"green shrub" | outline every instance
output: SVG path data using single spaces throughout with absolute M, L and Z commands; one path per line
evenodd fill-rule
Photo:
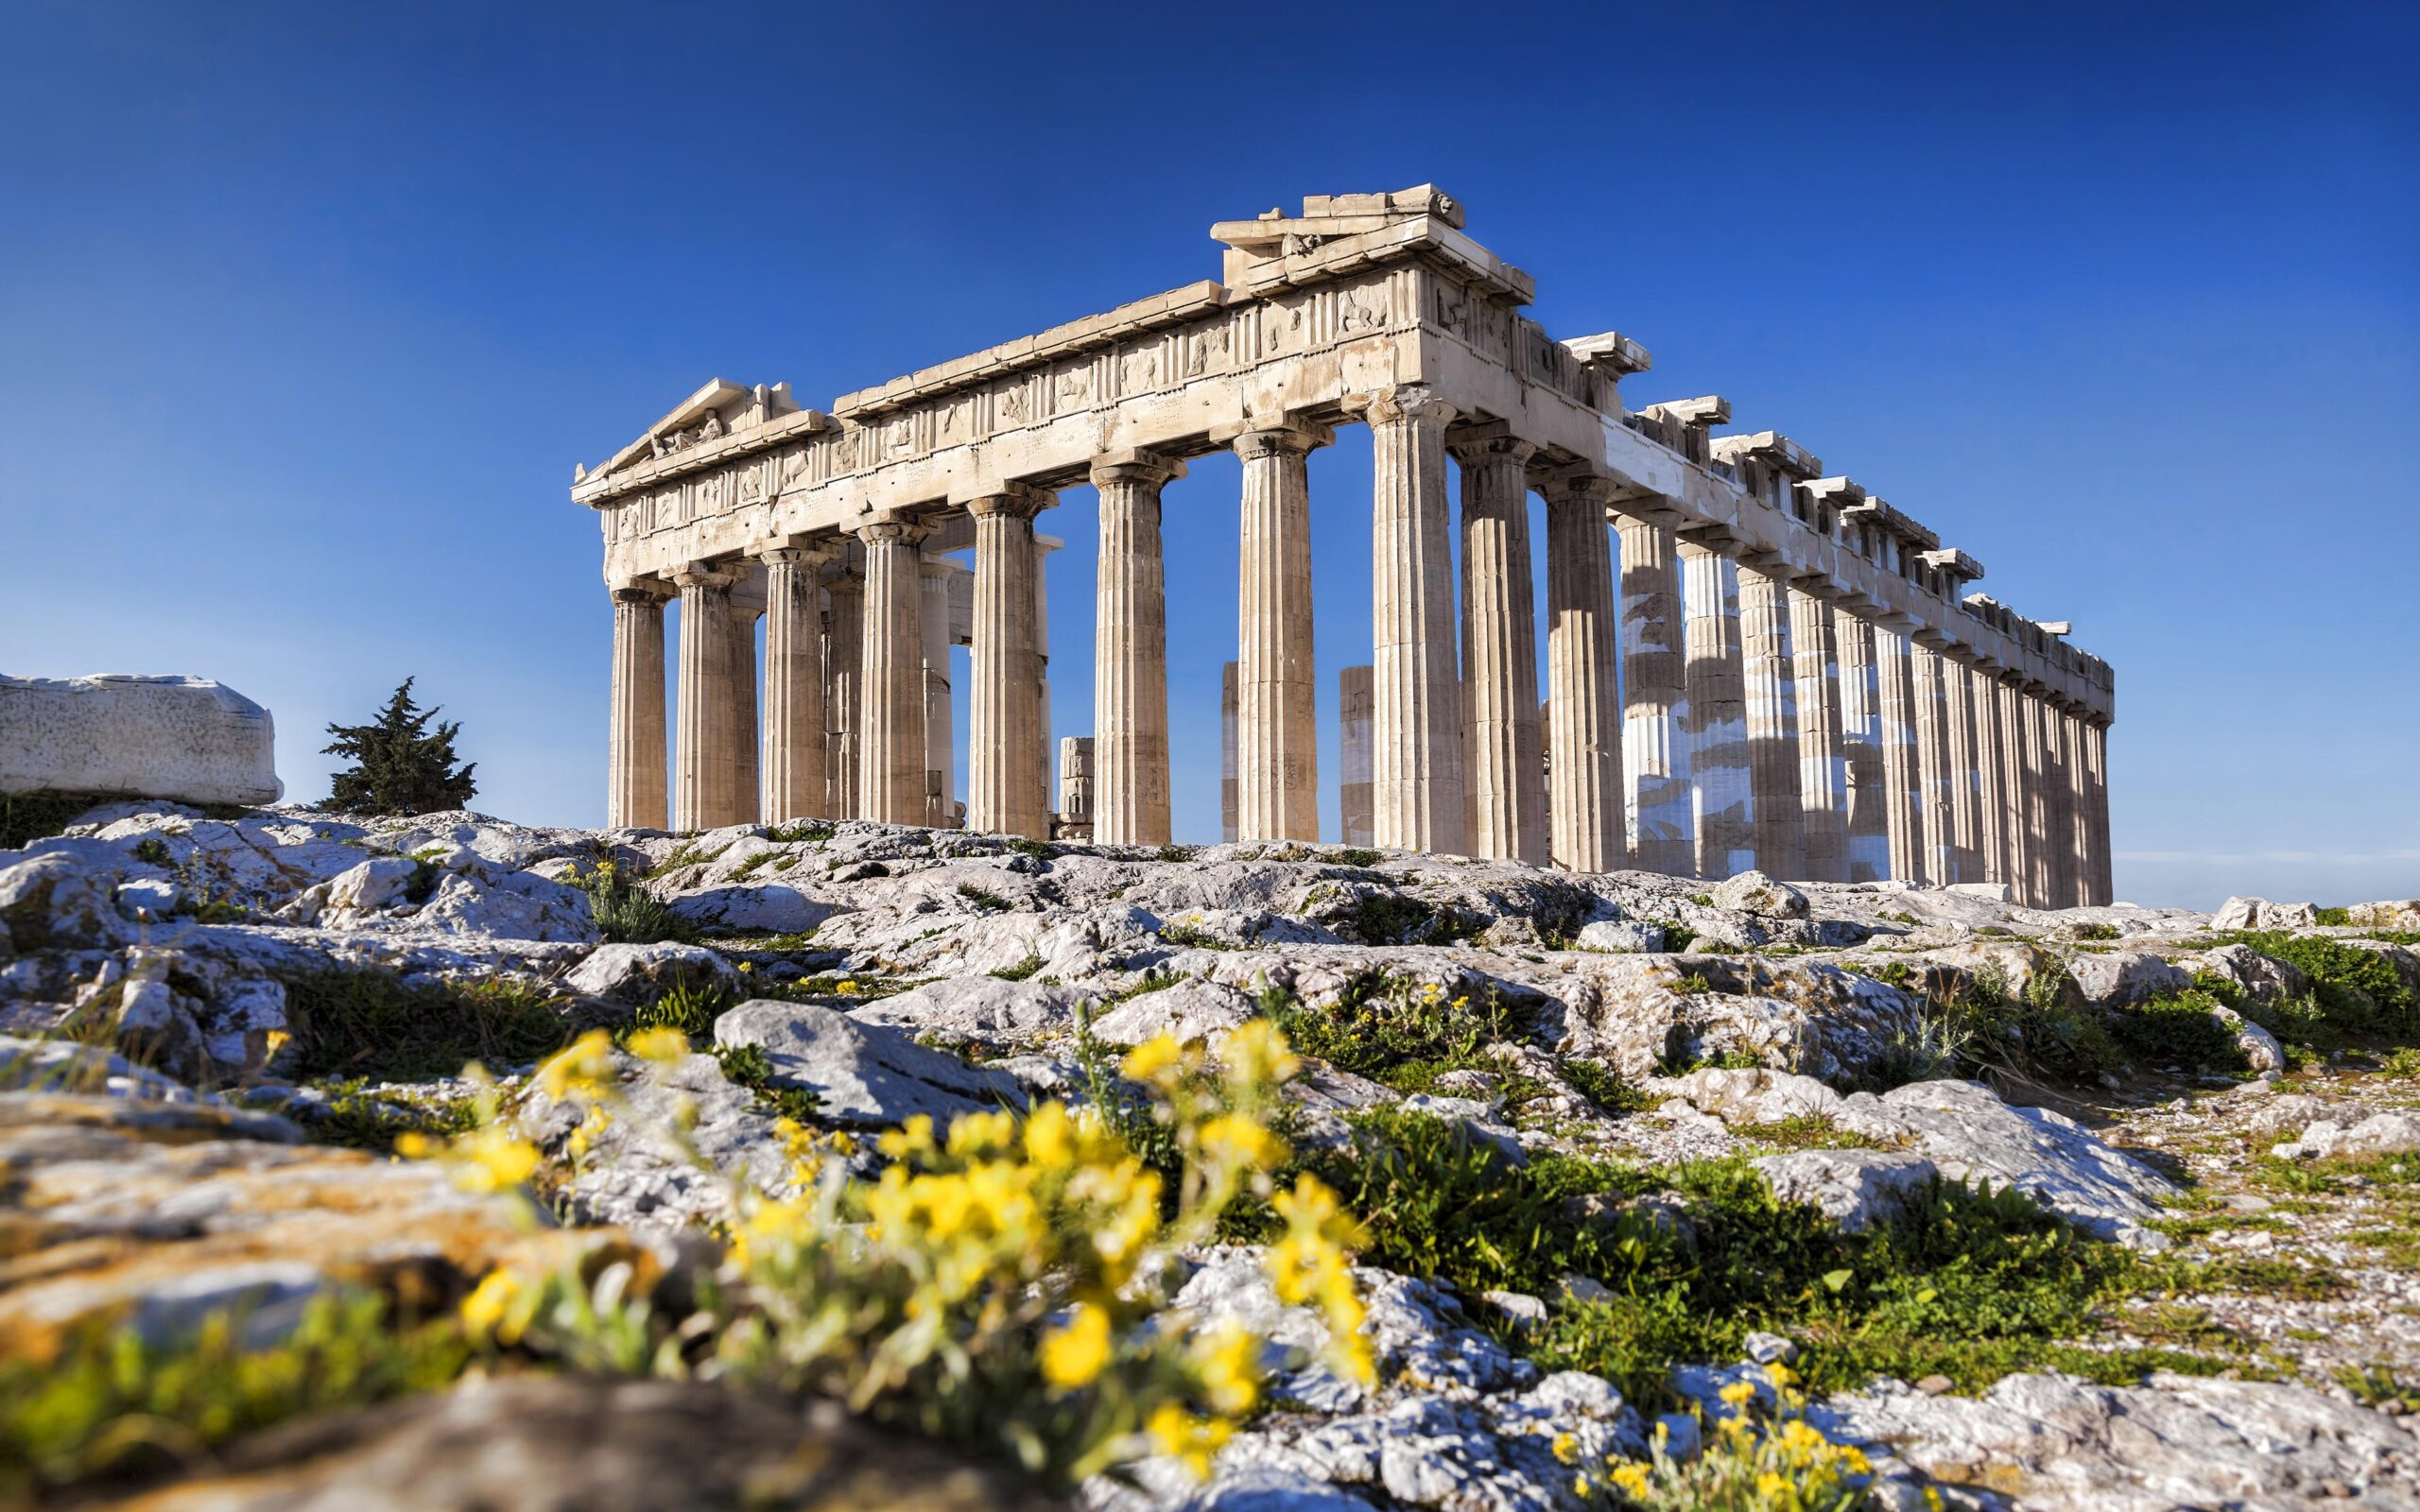
M 2197 988 L 2115 1012 L 2109 1020 L 2115 1040 L 2131 1054 L 2155 1065 L 2227 1071 L 2245 1070 L 2249 1064 L 2233 1032 L 2212 1016 L 2214 1010 L 2226 1005 L 2208 992 Z
M 498 977 L 476 982 L 406 984 L 390 971 L 373 968 L 332 966 L 285 975 L 286 1013 L 294 1039 L 279 1061 L 280 1070 L 295 1077 L 359 1077 L 374 1081 L 418 1081 L 454 1074 L 468 1059 L 496 1066 L 530 1061 L 561 1046 L 566 1030 L 543 990 L 516 979 Z
M 2278 1014 L 2281 1021 L 2301 1031 L 2315 1029 L 2342 1036 L 2408 1040 L 2420 1036 L 2420 1001 L 2406 988 L 2393 961 L 2381 954 L 2318 936 L 2298 936 L 2282 932 L 2236 932 L 2228 937 L 2299 969 L 2310 979 L 2315 1022 L 2308 1012 Z M 2278 1010 L 2247 1003 L 2242 1009 L 2280 1033 L 2266 1016 Z
M 660 942 L 695 943 L 703 936 L 698 923 L 673 911 L 644 885 L 608 860 L 585 872 L 574 873 L 572 880 L 590 895 L 593 918 L 606 940 L 615 943 L 644 944 Z
M 1261 992 L 1262 1010 L 1279 1025 L 1299 1053 L 1315 1056 L 1340 1069 L 1409 1093 L 1427 1091 L 1443 1072 L 1460 1069 L 1498 1069 L 1487 1047 L 1509 1032 L 1505 1014 L 1494 991 L 1484 991 L 1478 1006 L 1466 996 L 1448 999 L 1442 988 L 1370 971 L 1348 981 L 1334 1008 L 1311 1008 L 1287 990 L 1269 987 Z

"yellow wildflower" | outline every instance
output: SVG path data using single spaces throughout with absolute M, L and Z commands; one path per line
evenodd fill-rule
M 836 984 L 836 990 L 838 994 L 847 995 L 855 994 L 857 990 L 858 985 L 854 979 L 844 979 Z
M 1111 1324 L 1108 1312 L 1093 1303 L 1077 1303 L 1067 1323 L 1049 1332 L 1043 1339 L 1038 1353 L 1043 1375 L 1052 1387 L 1063 1391 L 1082 1387 L 1097 1379 L 1110 1358 L 1112 1348 Z
M 1219 1419 L 1198 1417 L 1172 1401 L 1164 1401 L 1152 1412 L 1146 1430 L 1161 1452 L 1178 1459 L 1196 1479 L 1207 1479 L 1215 1454 L 1231 1437 L 1232 1426 Z
M 1735 1408 L 1742 1408 L 1756 1396 L 1756 1388 L 1751 1382 L 1741 1381 L 1723 1386 L 1719 1393 L 1720 1399 L 1725 1403 Z
M 1182 1052 L 1179 1042 L 1170 1035 L 1164 1033 L 1134 1047 L 1124 1059 L 1121 1069 L 1124 1075 L 1137 1082 L 1151 1082 L 1178 1065 Z
M 690 1053 L 690 1044 L 685 1033 L 676 1028 L 662 1026 L 640 1031 L 630 1038 L 627 1049 L 642 1059 L 660 1065 L 671 1065 Z
M 574 1094 L 589 1099 L 602 1094 L 611 1073 L 613 1045 L 610 1035 L 602 1029 L 592 1029 L 545 1063 L 538 1073 L 538 1086 L 549 1099 L 558 1101 Z
M 1589 1477 L 1584 1472 L 1575 1476 L 1573 1483 L 1573 1493 L 1584 1501 L 1592 1497 L 1593 1486 Z
M 1574 1464 L 1578 1451 L 1578 1440 L 1574 1435 L 1566 1431 L 1556 1433 L 1551 1443 L 1551 1451 L 1558 1461 L 1565 1465 Z
M 1232 1031 L 1220 1047 L 1219 1058 L 1231 1081 L 1240 1084 L 1283 1083 L 1298 1074 L 1301 1065 L 1282 1031 L 1269 1019 L 1254 1019 Z
M 517 1277 L 507 1267 L 490 1271 L 460 1305 L 460 1314 L 465 1327 L 475 1335 L 494 1337 L 508 1346 L 517 1341 L 521 1329 L 512 1319 L 513 1304 L 520 1298 L 523 1289 Z
M 575 1161 L 583 1159 L 612 1122 L 611 1110 L 603 1104 L 599 1103 L 591 1106 L 581 1123 L 566 1142 L 566 1151 Z
M 535 1173 L 541 1160 L 535 1145 L 516 1138 L 501 1128 L 491 1125 L 458 1138 L 451 1148 L 464 1161 L 464 1168 L 458 1179 L 467 1190 L 498 1192 L 518 1186 Z
M 752 974 L 755 964 L 752 961 L 743 961 L 738 963 L 735 969 L 740 974 Z
M 1772 1504 L 1785 1504 L 1784 1498 L 1794 1503 L 1796 1499 L 1791 1483 L 1778 1472 L 1769 1470 L 1759 1473 L 1756 1485 L 1758 1498 Z
M 1060 1169 L 1074 1164 L 1078 1157 L 1073 1121 L 1063 1104 L 1052 1101 L 1036 1108 L 1026 1122 L 1023 1133 L 1027 1159 L 1046 1168 Z
M 1228 1113 L 1204 1124 L 1197 1134 L 1204 1159 L 1219 1164 L 1258 1169 L 1280 1162 L 1287 1153 L 1284 1144 L 1256 1120 L 1243 1114 Z
M 1785 1364 L 1779 1361 L 1772 1361 L 1765 1366 L 1765 1373 L 1770 1383 L 1776 1388 L 1784 1388 L 1793 1385 L 1798 1380 L 1797 1375 Z
M 1201 1367 L 1206 1399 L 1215 1411 L 1232 1417 L 1247 1413 L 1258 1402 L 1260 1341 L 1249 1332 L 1231 1323 L 1198 1344 L 1195 1352 Z
M 1611 1468 L 1607 1476 L 1614 1486 L 1625 1495 L 1634 1499 L 1644 1499 L 1650 1492 L 1651 1485 L 1648 1468 L 1642 1462 L 1625 1461 Z

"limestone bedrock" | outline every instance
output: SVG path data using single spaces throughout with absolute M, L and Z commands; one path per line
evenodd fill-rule
M 273 721 L 268 711 L 216 681 L 190 677 L 112 674 L 60 679 L 0 677 L 0 793 L 58 792 L 167 799 L 199 804 L 259 804 L 276 801 L 284 793 L 273 767 Z

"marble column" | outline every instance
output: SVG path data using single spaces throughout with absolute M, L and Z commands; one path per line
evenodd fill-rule
M 1363 410 L 1374 437 L 1373 570 L 1373 824 L 1379 848 L 1458 854 L 1467 851 L 1461 723 L 1461 690 L 1455 652 L 1455 598 L 1452 582 L 1444 434 L 1456 409 L 1426 387 L 1409 386 L 1380 390 Z
M 1318 840 L 1318 823 L 1313 628 L 1306 455 L 1331 437 L 1305 429 L 1282 427 L 1243 432 L 1233 442 L 1243 464 L 1238 616 L 1239 639 L 1236 682 L 1236 837 L 1240 840 Z
M 1340 794 L 1342 842 L 1347 846 L 1371 847 L 1374 840 L 1372 782 L 1373 668 L 1365 664 L 1342 668 L 1340 675 Z
M 2034 848 L 2029 833 L 2029 812 L 2026 732 L 2022 694 L 2014 673 L 2005 671 L 1996 680 L 1993 696 L 1997 709 L 2003 776 L 2003 841 L 2011 899 L 2020 903 L 2031 902 Z
M 1687 711 L 1683 650 L 1685 628 L 1673 514 L 1650 505 L 1623 504 L 1619 522 L 1622 621 L 1619 644 L 1624 712 L 1623 748 L 1624 803 L 1633 866 L 1675 877 L 1696 874 L 1696 842 L 1688 744 L 1681 727 Z
M 762 810 L 758 706 L 757 624 L 760 609 L 751 583 L 745 602 L 735 588 L 727 623 L 725 652 L 730 664 L 729 744 L 735 769 L 731 782 L 733 823 L 759 823 Z M 746 576 L 750 569 L 743 563 L 738 570 Z
M 825 747 L 824 674 L 816 571 L 827 553 L 800 547 L 777 547 L 761 552 L 767 577 L 764 709 L 764 820 L 777 824 L 796 819 L 826 816 L 829 794 Z
M 1686 614 L 1685 732 L 1689 742 L 1689 769 L 1694 796 L 1695 875 L 1716 881 L 1754 867 L 1749 746 L 1737 563 L 1724 554 L 1729 539 L 1716 535 L 1683 539 L 1679 547 Z
M 667 593 L 650 583 L 614 588 L 614 635 L 609 749 L 608 826 L 663 830 L 668 821 L 666 730 L 666 667 L 663 608 Z
M 920 559 L 922 652 L 925 722 L 924 759 L 925 824 L 948 828 L 956 823 L 955 760 L 950 645 L 952 583 L 961 569 L 944 558 L 925 557 Z
M 1919 883 L 1926 877 L 1924 793 L 1918 751 L 1917 711 L 1911 646 L 1904 621 L 1899 627 L 1875 627 L 1883 784 L 1889 843 L 1889 878 Z
M 1034 515 L 1048 496 L 1022 488 L 973 500 L 968 508 L 975 521 L 975 576 L 973 587 L 973 686 L 970 703 L 970 765 L 969 828 L 978 831 L 1048 839 L 1047 771 L 1037 769 L 1044 748 L 1041 675 L 1036 656 Z
M 2089 902 L 2098 907 L 2114 904 L 2114 871 L 2108 799 L 2108 775 L 2105 721 L 2096 717 L 2084 722 L 2085 756 L 2090 784 L 2088 814 L 2089 826 L 2091 893 Z
M 1883 728 L 1880 710 L 1876 632 L 1874 623 L 1837 602 L 1832 608 L 1832 622 L 1839 650 L 1841 725 L 1846 771 L 1846 839 L 1847 881 L 1873 882 L 1890 878 L 1892 862 L 1889 788 L 1883 753 Z
M 2095 891 L 2090 775 L 2086 767 L 2087 754 L 2084 724 L 2078 709 L 2063 703 L 2055 709 L 2063 736 L 2065 762 L 2068 780 L 2066 792 L 2068 823 L 2062 838 L 2070 857 L 2070 884 L 2067 895 L 2073 906 L 2091 906 Z
M 1461 490 L 1462 716 L 1465 845 L 1474 857 L 1547 861 L 1545 771 L 1538 725 L 1537 649 L 1526 466 L 1536 447 L 1512 437 L 1500 421 L 1449 432 L 1448 449 L 1460 467 Z
M 827 760 L 831 796 L 829 813 L 837 819 L 868 817 L 861 797 L 859 761 L 860 695 L 863 679 L 864 578 L 857 563 L 848 560 L 845 552 L 824 585 L 829 608 L 826 644 L 827 691 L 826 716 L 831 733 Z
M 738 822 L 736 784 L 739 769 L 734 746 L 737 727 L 732 712 L 735 691 L 732 685 L 730 575 L 698 562 L 674 575 L 681 593 L 674 806 L 674 828 L 693 833 Z
M 1221 691 L 1221 843 L 1234 844 L 1238 838 L 1239 663 L 1231 661 L 1222 665 Z
M 2048 852 L 2049 861 L 2049 906 L 2061 908 L 2075 906 L 2075 860 L 2073 844 L 2072 785 L 2066 715 L 2054 694 L 2047 690 L 2036 696 L 2043 727 Z
M 1975 753 L 1978 782 L 1977 828 L 1982 881 L 1994 883 L 2012 883 L 2007 828 L 2007 798 L 2005 736 L 2001 720 L 1996 667 L 1980 662 L 1967 668 L 1969 694 L 1975 727 Z
M 881 519 L 856 531 L 866 552 L 858 731 L 859 797 L 864 817 L 891 824 L 922 825 L 925 818 L 922 594 L 917 545 L 922 528 L 903 519 Z
M 1104 843 L 1167 845 L 1170 839 L 1167 621 L 1161 521 L 1161 491 L 1166 483 L 1184 471 L 1181 462 L 1148 452 L 1131 451 L 1096 457 L 1090 475 L 1100 498 L 1095 687 L 1095 751 L 1094 839 Z
M 1606 507 L 1612 486 L 1605 479 L 1563 479 L 1546 490 L 1548 679 L 1547 732 L 1552 862 L 1581 872 L 1605 872 L 1627 865 L 1620 709 L 1618 699 L 1618 627 Z
M 1833 604 L 1804 587 L 1793 585 L 1789 595 L 1798 716 L 1798 755 L 1806 880 L 1839 883 L 1849 881 L 1847 852 L 1847 762 L 1843 741 L 1842 693 Z
M 1952 864 L 1955 883 L 1984 882 L 1979 808 L 1980 795 L 1972 675 L 1962 647 L 1944 647 L 1941 667 L 1945 706 L 1949 787 Z
M 1757 868 L 1774 878 L 1792 880 L 1807 879 L 1794 652 L 1790 638 L 1789 590 L 1779 564 L 1741 560 L 1737 568 L 1741 611 L 1740 627 L 1751 787 L 1752 843 Z
M 1923 820 L 1922 880 L 1938 886 L 1959 881 L 1955 866 L 1951 769 L 1944 665 L 1938 633 L 1920 629 L 1911 638 L 1913 712 Z
M 1097 797 L 1096 737 L 1066 736 L 1060 741 L 1059 758 L 1060 818 L 1068 829 L 1080 833 L 1083 838 L 1098 839 Z
M 2054 771 L 2054 759 L 2048 746 L 2044 705 L 2036 685 L 2029 684 L 2019 694 L 2024 743 L 2024 795 L 2029 858 L 2027 902 L 2032 907 L 2043 908 L 2057 907 L 2056 857 L 2052 853 L 2053 822 L 2048 785 Z

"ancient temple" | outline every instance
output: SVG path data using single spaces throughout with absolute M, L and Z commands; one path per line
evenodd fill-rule
M 1374 660 L 1343 677 L 1346 839 L 1381 847 L 1720 878 L 1752 866 L 1787 879 L 2006 883 L 2018 900 L 2048 906 L 2110 902 L 2105 734 L 2115 705 L 2110 666 L 1972 587 L 1980 562 L 1773 430 L 1725 434 L 1731 408 L 1718 396 L 1630 407 L 1618 384 L 1650 369 L 1648 352 L 1618 333 L 1558 339 L 1523 315 L 1534 283 L 1465 234 L 1461 204 L 1427 185 L 1397 193 L 1309 198 L 1300 213 L 1216 224 L 1222 274 L 806 408 L 783 386 L 706 385 L 600 467 L 577 471 L 572 499 L 599 515 L 614 617 L 610 820 L 688 830 L 818 816 L 952 824 L 950 645 L 971 646 L 969 826 L 1044 838 L 1051 829 L 1046 619 L 1036 518 L 1069 487 L 1099 490 L 1098 632 L 1083 821 L 1100 843 L 1169 841 L 1167 663 L 1160 492 L 1192 457 L 1229 448 L 1242 460 L 1237 652 L 1232 671 L 1229 822 L 1240 840 L 1319 840 L 1307 456 L 1350 423 L 1373 430 Z M 666 769 L 664 604 L 681 600 L 673 760 Z M 1543 497 L 1547 570 L 1541 610 L 1529 541 L 1530 491 Z

